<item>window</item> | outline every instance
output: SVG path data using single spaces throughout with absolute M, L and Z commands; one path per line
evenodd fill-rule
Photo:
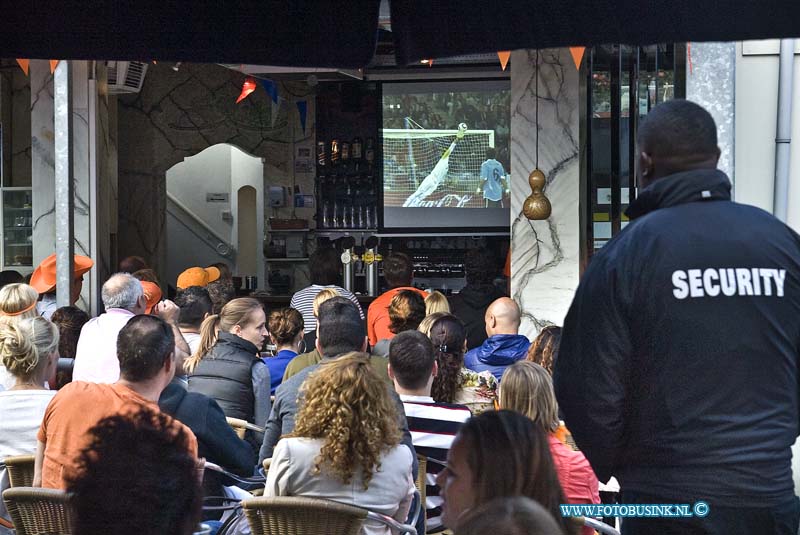
M 667 100 L 685 97 L 685 44 L 640 46 L 606 45 L 593 48 L 588 52 L 582 93 L 585 97 L 585 105 L 581 115 L 581 130 L 586 136 L 585 151 L 582 163 L 583 204 L 582 215 L 584 235 L 582 257 L 584 265 L 594 253 L 620 232 L 628 222 L 624 212 L 628 205 L 636 196 L 635 158 L 636 154 L 635 140 L 639 123 L 655 105 Z

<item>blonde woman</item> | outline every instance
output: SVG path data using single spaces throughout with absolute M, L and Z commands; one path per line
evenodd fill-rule
M 10 456 L 35 453 L 37 444 L 37 433 L 47 406 L 56 392 L 48 390 L 45 385 L 47 378 L 54 374 L 58 359 L 59 332 L 55 325 L 39 316 L 16 322 L 0 322 L 0 356 L 2 363 L 14 379 L 14 385 L 0 394 L 0 459 Z M 0 493 L 9 486 L 7 474 L 4 469 L 0 471 Z M 0 502 L 0 517 L 6 518 L 5 506 Z M 0 526 L 0 533 L 13 533 Z
M 550 452 L 564 493 L 569 503 L 576 504 L 600 503 L 597 478 L 582 452 L 572 450 L 558 439 L 555 434 L 559 427 L 558 407 L 550 374 L 541 365 L 525 360 L 515 363 L 506 369 L 502 377 L 499 395 L 500 408 L 515 411 L 529 418 L 542 430 L 547 433 Z M 585 534 L 590 535 L 593 530 L 585 528 Z
M 302 389 L 303 396 L 294 431 L 279 441 L 274 450 L 265 488 L 264 496 L 301 496 L 323 498 L 360 507 L 392 517 L 401 522 L 406 518 L 414 491 L 412 476 L 412 455 L 408 447 L 400 443 L 401 435 L 397 425 L 397 412 L 385 384 L 373 369 L 366 354 L 353 352 L 325 363 L 306 380 Z M 361 532 L 365 535 L 389 535 L 390 531 L 384 526 L 367 520 Z
M 445 295 L 438 291 L 434 290 L 425 298 L 426 316 L 435 313 L 450 313 L 450 308 L 449 303 Z
M 218 315 L 211 315 L 204 320 L 201 326 L 201 339 L 198 349 L 185 363 L 186 371 L 189 375 L 189 391 L 205 394 L 218 402 L 226 416 L 242 419 L 260 426 L 265 426 L 271 408 L 270 395 L 270 378 L 268 369 L 260 357 L 261 348 L 268 334 L 266 327 L 266 315 L 260 302 L 252 298 L 238 298 L 227 303 Z
M 39 294 L 34 288 L 27 284 L 21 283 L 14 283 L 3 286 L 0 290 L 0 322 L 5 323 L 16 323 L 21 320 L 36 317 L 39 315 L 36 308 L 39 296 Z M 16 378 L 8 372 L 4 366 L 0 366 L 0 390 L 11 388 L 15 384 Z

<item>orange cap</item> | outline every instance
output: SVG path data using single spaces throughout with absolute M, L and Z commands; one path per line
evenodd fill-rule
M 205 287 L 209 283 L 217 280 L 220 276 L 220 272 L 218 268 L 212 266 L 207 268 L 193 267 L 187 269 L 179 275 L 176 284 L 178 289 L 184 289 L 193 286 L 198 286 Z
M 162 295 L 162 291 L 158 285 L 152 282 L 146 281 L 141 281 L 143 292 L 147 302 L 147 305 L 145 313 L 150 314 L 153 308 L 161 299 Z
M 34 271 L 29 284 L 41 294 L 48 293 L 56 289 L 56 255 L 52 254 L 43 260 Z M 93 261 L 88 257 L 76 254 L 74 257 L 74 278 L 81 277 L 93 267 Z

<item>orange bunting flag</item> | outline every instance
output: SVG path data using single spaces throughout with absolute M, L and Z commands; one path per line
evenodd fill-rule
M 511 52 L 509 51 L 498 51 L 497 54 L 500 61 L 501 67 L 503 71 L 505 71 L 509 60 Z
M 18 64 L 21 68 L 26 76 L 28 75 L 29 71 L 29 60 L 27 59 L 16 59 L 16 60 Z
M 49 60 L 50 68 L 50 73 L 53 74 L 59 62 L 59 60 Z
M 256 83 L 255 79 L 251 77 L 247 77 L 244 82 L 242 88 L 241 92 L 239 96 L 236 101 L 237 104 L 249 96 L 256 88 Z
M 573 59 L 577 69 L 581 69 L 580 68 L 582 61 L 584 55 L 585 47 L 570 47 L 570 51 Z

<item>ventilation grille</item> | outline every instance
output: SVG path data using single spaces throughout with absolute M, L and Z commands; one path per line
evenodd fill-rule
M 148 65 L 148 63 L 132 61 L 128 62 L 124 61 L 107 61 L 109 94 L 133 93 L 137 93 L 141 90 L 144 80 Z

